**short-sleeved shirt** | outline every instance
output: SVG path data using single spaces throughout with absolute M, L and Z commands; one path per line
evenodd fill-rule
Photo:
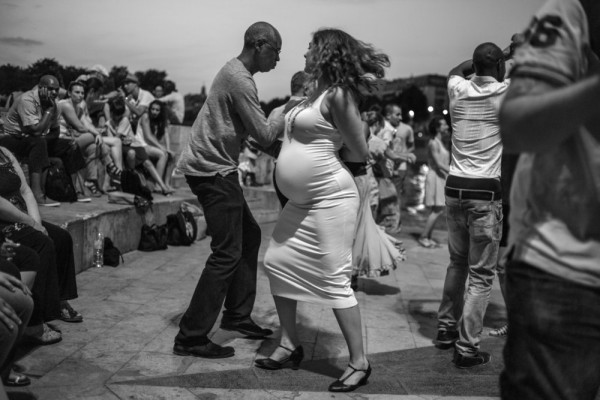
M 448 91 L 450 102 L 450 111 L 453 133 L 450 170 L 449 175 L 467 178 L 489 178 L 500 179 L 502 147 L 500 134 L 498 114 L 502 101 L 510 83 L 509 79 L 499 83 L 493 76 L 474 76 L 469 80 L 461 76 L 453 75 L 448 78 Z
M 27 126 L 32 126 L 38 124 L 41 120 L 43 115 L 43 111 L 40 100 L 37 86 L 31 90 L 24 93 L 17 98 L 9 110 L 5 118 L 4 131 L 9 134 L 17 136 L 30 136 L 25 133 L 23 128 Z M 59 124 L 58 117 L 58 111 L 54 116 L 48 128 L 41 135 L 47 135 L 51 128 L 58 128 Z
M 185 103 L 183 95 L 177 92 L 173 92 L 158 99 L 158 100 L 168 105 L 177 118 L 180 123 L 183 121 L 185 112 Z
M 396 134 L 396 129 L 385 119 L 383 128 L 375 135 L 382 140 L 386 145 L 386 150 L 392 148 L 392 142 Z M 381 172 L 383 173 L 383 177 L 388 178 L 393 175 L 394 166 L 395 162 L 387 157 L 384 162 L 380 162 L 378 163 L 381 168 Z
M 525 262 L 561 278 L 587 286 L 600 288 L 600 189 L 597 185 L 600 178 L 600 143 L 590 135 L 588 129 L 583 126 L 573 126 L 573 133 L 569 138 L 554 149 L 541 153 L 524 153 L 520 156 L 512 182 L 509 245 L 515 249 L 513 258 Z M 527 43 L 518 48 L 515 54 L 516 63 L 512 76 L 534 77 L 558 87 L 576 82 L 586 76 L 588 65 L 586 54 L 589 44 L 589 35 L 585 12 L 577 0 L 549 0 L 536 14 L 530 29 L 530 37 Z M 589 129 L 600 129 L 597 125 Z
M 250 135 L 262 145 L 268 147 L 274 139 L 270 133 L 269 125 L 259 103 L 256 86 L 253 77 L 240 60 L 233 58 L 218 73 L 213 82 L 207 98 L 196 119 L 191 129 L 191 136 L 187 146 L 183 150 L 178 167 L 183 174 L 194 176 L 213 176 L 217 174 L 224 176 L 237 171 L 238 160 L 242 141 Z

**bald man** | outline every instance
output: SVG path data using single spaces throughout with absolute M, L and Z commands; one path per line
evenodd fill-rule
M 44 75 L 33 89 L 24 93 L 12 105 L 5 119 L 4 131 L 8 134 L 0 137 L 0 145 L 6 147 L 18 157 L 23 158 L 27 157 L 30 175 L 30 187 L 39 206 L 57 206 L 61 204 L 45 197 L 42 187 L 42 173 L 50 165 L 49 156 L 62 158 L 66 169 L 69 174 L 74 173 L 85 166 L 85 161 L 81 153 L 76 147 L 71 146 L 71 140 L 59 138 L 60 127 L 59 122 L 59 113 L 56 105 L 56 101 L 60 88 L 58 79 L 51 75 Z
M 453 129 L 451 163 L 445 189 L 448 220 L 448 244 L 450 260 L 445 280 L 442 299 L 438 313 L 438 334 L 436 340 L 437 347 L 448 348 L 454 346 L 454 356 L 453 361 L 458 368 L 468 368 L 488 363 L 491 357 L 489 353 L 480 351 L 480 337 L 483 326 L 483 321 L 495 275 L 502 224 L 500 171 L 502 148 L 499 129 L 498 110 L 509 85 L 509 81 L 505 79 L 505 61 L 510 56 L 493 43 L 482 43 L 474 51 L 472 60 L 465 61 L 450 71 L 447 85 L 450 102 L 450 112 Z M 474 77 L 466 78 L 474 72 Z
M 224 347 L 210 341 L 208 335 L 217 319 L 224 302 L 225 308 L 221 323 L 221 329 L 236 331 L 253 338 L 262 338 L 271 334 L 272 330 L 260 328 L 251 318 L 256 292 L 257 261 L 261 237 L 261 232 L 246 203 L 238 178 L 238 157 L 242 141 L 250 136 L 266 148 L 273 143 L 279 131 L 283 129 L 283 117 L 268 123 L 259 103 L 257 91 L 253 76 L 258 72 L 267 72 L 276 67 L 282 43 L 280 33 L 271 25 L 265 22 L 256 22 L 245 31 L 243 49 L 238 57 L 232 59 L 219 71 L 212 84 L 209 94 L 192 127 L 190 141 L 183 151 L 178 166 L 203 208 L 208 228 L 212 235 L 211 251 L 188 308 L 180 322 L 180 330 L 175 339 L 174 354 L 211 358 L 221 358 L 234 356 L 233 347 Z

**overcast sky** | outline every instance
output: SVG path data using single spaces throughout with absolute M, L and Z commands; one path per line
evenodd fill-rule
M 389 54 L 392 64 L 385 77 L 392 79 L 430 73 L 445 74 L 454 66 L 468 58 L 477 44 L 491 40 L 503 48 L 508 44 L 512 34 L 523 30 L 544 0 L 140 0 L 0 0 L 0 64 L 10 63 L 24 67 L 43 57 L 52 57 L 62 64 L 86 67 L 99 63 L 110 69 L 114 65 L 126 65 L 131 72 L 153 68 L 166 71 L 182 93 L 198 92 L 204 83 L 208 87 L 221 66 L 241 51 L 244 30 L 252 23 L 261 20 L 269 22 L 279 30 L 283 39 L 281 59 L 274 71 L 255 75 L 261 101 L 289 95 L 289 81 L 294 72 L 304 68 L 304 55 L 313 31 L 323 27 L 337 27 Z

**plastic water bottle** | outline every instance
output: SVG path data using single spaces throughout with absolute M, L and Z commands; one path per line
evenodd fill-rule
M 104 263 L 103 256 L 104 238 L 102 233 L 100 232 L 99 231 L 94 242 L 94 248 L 93 261 L 92 266 L 95 267 L 99 268 L 103 267 Z

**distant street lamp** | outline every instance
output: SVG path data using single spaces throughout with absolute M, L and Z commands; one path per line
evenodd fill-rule
M 434 111 L 434 107 L 433 106 L 429 106 L 428 108 L 428 112 L 430 112 L 430 113 Z
M 414 118 L 415 113 L 414 112 L 413 110 L 409 110 L 409 111 L 408 113 L 410 118 Z
M 443 115 L 447 115 L 448 113 L 449 112 L 445 109 L 442 111 Z

